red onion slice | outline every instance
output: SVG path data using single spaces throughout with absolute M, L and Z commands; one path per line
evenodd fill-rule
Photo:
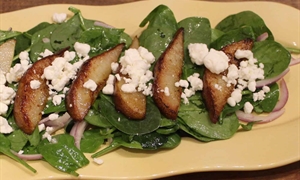
M 40 154 L 20 154 L 14 151 L 10 151 L 19 158 L 25 160 L 40 160 L 44 157 Z
M 96 21 L 95 20 L 94 25 L 97 26 L 108 28 L 114 28 L 114 27 L 104 22 L 100 21 Z
M 256 122 L 260 124 L 263 123 L 267 123 L 272 121 L 276 119 L 282 115 L 285 111 L 285 109 L 284 108 L 280 109 L 281 110 L 271 112 L 267 115 L 266 116 L 253 114 L 247 114 L 240 110 L 238 110 L 237 109 L 236 114 L 239 120 L 246 122 Z
M 288 88 L 287 87 L 286 83 L 284 79 L 283 78 L 280 82 L 279 86 L 280 88 L 280 93 L 279 100 L 273 110 L 273 111 L 277 111 L 282 109 L 284 107 L 288 100 L 289 96 Z
M 80 122 L 75 122 L 75 123 L 71 130 L 70 135 L 72 135 L 74 138 L 75 142 L 75 146 L 79 149 L 80 149 L 80 142 L 83 135 L 83 133 L 85 130 L 88 124 L 86 121 L 82 121 Z
M 290 62 L 289 66 L 292 66 L 300 63 L 300 58 L 298 58 L 292 57 Z
M 57 119 L 53 120 L 49 120 L 44 123 L 46 127 L 47 126 L 53 127 L 52 131 L 48 133 L 51 134 L 64 127 L 71 121 L 71 119 L 70 115 L 66 112 L 66 113 Z
M 266 32 L 257 37 L 256 41 L 263 41 L 267 39 L 268 37 L 268 33 Z
M 273 83 L 277 81 L 283 77 L 289 72 L 289 68 L 288 68 L 285 70 L 280 74 L 279 75 L 272 78 L 260 80 L 256 82 L 256 86 L 257 88 L 265 86 Z
M 38 124 L 41 125 L 39 124 L 43 124 L 50 120 L 48 115 L 47 117 L 46 117 L 41 120 L 40 120 Z

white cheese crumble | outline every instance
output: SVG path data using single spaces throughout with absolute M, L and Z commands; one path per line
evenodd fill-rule
M 248 114 L 250 114 L 251 113 L 253 109 L 253 105 L 249 102 L 246 102 L 244 105 L 244 112 Z
M 48 56 L 53 55 L 53 52 L 49 51 L 51 50 L 45 49 L 44 52 L 40 53 L 39 55 L 43 58 Z
M 104 163 L 105 162 L 101 159 L 97 158 L 93 158 L 93 160 L 96 164 L 100 165 Z
M 242 98 L 242 91 L 239 89 L 234 89 L 234 90 L 231 94 L 231 96 L 227 99 L 227 103 L 231 106 L 233 107 L 234 106 L 240 102 Z
M 67 17 L 67 14 L 65 13 L 54 13 L 52 17 L 53 21 L 57 23 L 61 23 L 65 21 Z
M 74 45 L 74 48 L 77 53 L 79 57 L 88 57 L 88 53 L 89 53 L 91 47 L 90 46 L 90 45 L 83 43 L 76 42 Z
M 44 129 L 45 131 L 45 124 L 43 123 L 38 125 L 39 132 L 43 131 Z
M 57 113 L 53 113 L 48 116 L 49 120 L 54 120 L 58 119 L 59 115 Z
M 164 89 L 164 93 L 166 96 L 170 96 L 170 92 L 168 87 L 165 87 Z
M 28 52 L 26 51 L 24 51 L 19 54 L 20 62 L 21 63 L 16 63 L 13 67 L 12 66 L 7 74 L 6 72 L 6 80 L 8 83 L 17 82 L 19 81 L 22 76 L 26 71 L 29 67 L 31 67 L 29 56 Z
M 52 101 L 55 106 L 62 104 L 61 103 L 63 98 L 65 98 L 65 94 L 55 94 L 54 96 L 53 94 Z
M 228 98 L 227 102 L 230 106 L 234 106 L 240 102 L 242 97 L 242 90 L 248 88 L 253 94 L 253 101 L 262 100 L 265 98 L 265 93 L 269 92 L 270 88 L 268 86 L 262 87 L 264 88 L 256 93 L 256 80 L 260 79 L 264 79 L 264 64 L 261 63 L 257 64 L 258 60 L 254 58 L 252 51 L 248 50 L 237 50 L 235 53 L 235 58 L 240 59 L 247 59 L 240 62 L 239 69 L 235 64 L 228 65 L 229 58 L 227 56 L 223 51 L 217 51 L 213 49 L 208 50 L 207 45 L 200 43 L 193 43 L 188 45 L 189 55 L 192 62 L 198 65 L 203 65 L 213 73 L 218 74 L 222 72 L 227 69 L 228 71 L 227 75 L 221 78 L 226 82 L 228 87 L 232 85 L 238 87 L 232 92 L 231 97 Z M 247 112 L 252 111 L 253 106 L 251 110 L 249 103 L 248 102 L 245 108 Z M 182 95 L 182 97 L 186 103 L 187 101 L 187 95 Z M 221 90 L 221 88 L 218 84 L 214 84 L 216 89 Z M 179 82 L 174 85 L 183 87 L 181 82 Z
M 97 86 L 96 82 L 91 79 L 90 79 L 84 83 L 83 86 L 83 87 L 92 91 L 95 91 L 97 87 Z
M 13 131 L 12 127 L 8 124 L 8 122 L 4 117 L 0 116 L 0 133 L 7 134 L 12 132 Z
M 32 80 L 31 79 L 30 84 L 31 89 L 38 89 L 40 87 L 41 83 L 39 80 Z
M 152 85 L 147 83 L 152 79 L 153 79 L 153 73 L 148 69 L 152 66 L 151 65 L 155 60 L 155 59 L 154 55 L 145 48 L 140 46 L 138 49 L 132 49 L 132 48 L 125 51 L 124 55 L 120 59 L 120 64 L 122 68 L 120 69 L 120 73 L 129 77 L 125 79 L 124 89 L 123 86 L 121 89 L 127 92 L 131 92 L 140 91 L 144 93 L 142 94 L 148 95 L 152 95 L 151 89 L 148 87 L 152 87 Z
M 234 65 L 229 65 L 227 76 L 223 76 L 222 78 L 227 82 L 227 86 L 230 86 L 232 84 L 236 86 L 237 87 L 233 92 L 227 101 L 228 104 L 233 107 L 234 106 L 240 102 L 242 97 L 242 91 L 246 88 L 252 92 L 254 92 L 253 94 L 253 98 L 254 102 L 258 101 L 259 100 L 263 100 L 265 97 L 265 93 L 269 92 L 270 90 L 269 86 L 264 86 L 262 90 L 255 92 L 256 90 L 256 80 L 259 79 L 264 79 L 264 69 L 263 71 L 264 66 L 261 62 L 257 65 L 258 60 L 253 57 L 253 53 L 249 50 L 237 50 L 234 56 L 238 59 L 242 59 L 246 58 L 248 60 L 244 60 L 240 62 L 240 67 L 238 68 Z M 253 109 L 253 107 L 250 102 L 246 102 L 244 106 L 244 112 L 247 113 L 251 113 Z
M 8 109 L 8 105 L 12 104 L 14 102 L 14 98 L 16 94 L 14 90 L 11 88 L 7 86 L 0 84 L 0 115 L 2 114 L 6 114 Z
M 210 70 L 212 73 L 219 74 L 227 69 L 229 65 L 228 66 L 229 59 L 226 54 L 222 51 L 218 51 L 214 49 L 210 49 L 210 50 L 206 57 L 205 55 L 204 62 L 204 64 L 206 68 Z
M 184 89 L 181 95 L 182 100 L 183 98 L 183 103 L 186 104 L 188 104 L 189 103 L 188 98 L 195 94 L 195 92 L 203 89 L 203 83 L 201 79 L 199 78 L 200 74 L 199 73 L 195 73 L 191 75 L 186 79 L 188 80 L 182 80 L 182 79 L 175 83 L 175 86 L 178 87 L 183 87 Z
M 191 59 L 192 62 L 198 65 L 202 65 L 204 63 L 204 59 L 207 55 L 209 52 L 209 50 L 206 44 L 200 43 L 192 43 L 188 45 L 189 55 Z
M 111 64 L 111 68 L 113 73 L 116 73 L 117 72 L 119 67 L 119 63 L 115 62 L 114 62 L 112 63 Z
M 110 74 L 106 82 L 106 84 L 102 90 L 103 93 L 105 94 L 112 95 L 114 92 L 114 86 L 115 76 L 111 74 Z

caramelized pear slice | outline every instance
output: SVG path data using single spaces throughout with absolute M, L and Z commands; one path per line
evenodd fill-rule
M 41 119 L 42 115 L 42 111 L 43 111 L 46 105 L 49 95 L 49 91 L 48 87 L 46 83 L 46 79 L 42 77 L 45 68 L 51 65 L 55 58 L 63 56 L 65 50 L 58 53 L 44 58 L 35 62 L 24 74 L 21 78 L 19 82 L 18 88 L 15 99 L 13 113 L 14 113 L 15 121 L 18 126 L 21 130 L 27 134 L 32 134 L 38 123 Z M 40 84 L 38 88 L 32 88 L 30 84 L 32 80 L 39 81 Z
M 208 111 L 210 120 L 214 123 L 216 123 L 217 122 L 222 111 L 227 102 L 227 100 L 231 95 L 235 87 L 232 85 L 227 87 L 227 83 L 222 79 L 222 77 L 227 75 L 227 70 L 219 74 L 217 74 L 210 72 L 207 68 L 204 73 L 203 80 L 203 89 L 202 93 L 206 107 Z M 222 48 L 222 50 L 229 58 L 229 64 L 235 64 L 238 68 L 239 66 L 239 62 L 240 61 L 235 58 L 235 52 L 239 49 L 244 50 L 248 50 L 252 49 L 253 44 L 253 40 L 247 39 L 241 41 L 233 43 Z M 218 85 L 218 89 L 214 87 L 217 83 Z
M 74 120 L 78 121 L 82 121 L 88 112 L 91 106 L 94 102 L 99 93 L 103 88 L 106 84 L 108 78 L 112 71 L 111 68 L 111 62 L 117 62 L 120 55 L 125 44 L 119 44 L 113 48 L 90 59 L 84 62 L 79 71 L 76 78 L 73 82 L 66 96 L 66 107 L 69 114 Z M 84 87 L 84 84 L 89 80 L 96 84 L 96 88 L 91 90 L 91 89 Z
M 146 97 L 142 92 L 138 92 L 138 91 L 130 93 L 124 92 L 121 88 L 124 83 L 125 85 L 125 81 L 122 77 L 120 81 L 116 80 L 115 85 L 115 89 L 113 97 L 115 105 L 115 108 L 129 118 L 129 119 L 138 120 L 144 119 L 146 114 Z
M 10 39 L 12 40 L 9 40 L 0 45 L 0 65 L 1 63 L 0 70 L 1 70 L 6 73 L 9 72 L 11 66 L 12 60 L 13 62 L 14 53 L 15 49 L 16 41 L 15 39 Z
M 178 111 L 180 106 L 182 89 L 181 87 L 176 87 L 175 84 L 177 82 L 181 79 L 183 63 L 184 53 L 184 31 L 181 27 L 176 33 L 173 39 L 165 51 L 156 62 L 154 70 L 153 96 L 155 102 L 157 106 L 160 110 L 163 115 L 168 118 L 173 120 L 177 118 Z
M 125 84 L 125 81 L 122 76 L 121 80 L 120 81 L 116 80 L 114 86 L 114 91 L 113 98 L 115 106 L 115 108 L 127 117 L 127 118 L 135 120 L 141 120 L 145 118 L 146 112 L 146 97 L 143 93 L 138 91 L 129 93 L 125 92 L 121 89 L 123 84 Z M 135 36 L 130 47 L 130 48 L 134 49 L 138 49 L 139 45 L 139 41 L 137 37 Z

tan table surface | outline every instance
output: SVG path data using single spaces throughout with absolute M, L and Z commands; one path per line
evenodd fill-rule
M 244 171 L 240 172 L 228 171 L 208 172 L 204 172 L 188 174 L 175 176 L 167 178 L 163 178 L 159 180 L 202 180 L 200 179 L 209 180 L 248 180 L 252 179 L 257 180 L 300 180 L 300 161 L 273 169 L 257 171 Z M 0 0 L 0 13 L 8 12 L 35 6 L 47 4 L 66 3 L 78 4 L 95 5 L 108 5 L 125 3 L 137 1 L 138 0 Z M 300 9 L 300 0 L 268 0 L 281 3 Z M 241 0 L 207 0 L 210 1 L 228 2 L 233 1 L 243 1 Z

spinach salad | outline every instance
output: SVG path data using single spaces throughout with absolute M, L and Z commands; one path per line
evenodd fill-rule
M 10 104 L 7 111 L 0 116 L 6 120 L 14 131 L 0 134 L 0 153 L 8 156 L 27 167 L 31 172 L 37 172 L 34 168 L 28 165 L 26 161 L 30 155 L 45 161 L 58 170 L 77 176 L 80 175 L 75 171 L 90 163 L 86 156 L 97 158 L 118 148 L 126 148 L 144 150 L 171 149 L 180 145 L 181 137 L 191 137 L 204 142 L 229 139 L 239 130 L 246 131 L 251 130 L 252 126 L 259 121 L 245 123 L 239 120 L 236 111 L 242 110 L 246 102 L 252 102 L 254 113 L 272 113 L 279 99 L 280 85 L 276 81 L 269 84 L 270 91 L 266 93 L 264 99 L 254 102 L 252 98 L 254 93 L 246 89 L 242 91 L 242 99 L 240 103 L 233 107 L 226 104 L 217 123 L 211 123 L 200 90 L 188 99 L 190 103 L 181 103 L 176 121 L 164 117 L 156 106 L 151 96 L 147 96 L 147 110 L 145 119 L 139 121 L 131 120 L 116 110 L 111 96 L 100 92 L 84 119 L 84 128 L 77 147 L 72 130 L 77 123 L 67 119 L 58 118 L 62 122 L 54 121 L 45 125 L 51 128 L 51 138 L 56 141 L 50 141 L 45 135 L 47 127 L 41 130 L 37 127 L 31 135 L 26 134 L 16 125 L 13 114 L 14 103 Z M 140 46 L 153 53 L 156 61 L 165 50 L 179 28 L 184 28 L 184 62 L 182 79 L 186 79 L 196 72 L 202 77 L 205 67 L 192 63 L 188 50 L 188 45 L 192 43 L 201 43 L 218 50 L 227 45 L 248 38 L 255 41 L 252 51 L 258 62 L 264 64 L 264 73 L 265 79 L 271 79 L 278 76 L 288 69 L 291 58 L 290 52 L 275 40 L 274 36 L 261 17 L 250 11 L 245 11 L 228 16 L 219 22 L 215 27 L 211 27 L 209 19 L 202 17 L 188 17 L 178 22 L 171 9 L 164 5 L 159 5 L 140 23 L 139 27 L 146 27 L 139 37 Z M 125 43 L 124 51 L 129 48 L 133 39 L 122 29 L 101 26 L 97 25 L 97 21 L 84 18 L 79 9 L 70 6 L 69 10 L 74 13 L 72 17 L 60 23 L 54 23 L 42 22 L 26 32 L 0 30 L 0 45 L 11 39 L 16 39 L 15 54 L 11 67 L 20 62 L 20 53 L 28 52 L 31 63 L 37 62 L 45 51 L 57 52 L 68 47 L 70 51 L 74 51 L 74 46 L 76 42 L 88 44 L 90 48 L 88 56 L 92 57 L 104 52 L 120 43 Z M 66 112 L 66 105 L 62 97 L 62 103 L 56 104 L 50 99 L 42 113 L 45 118 L 54 113 L 62 117 Z M 15 90 L 18 88 L 18 82 L 6 82 L 5 86 L 9 87 Z M 73 64 L 80 61 L 81 57 L 77 54 L 71 62 Z M 268 35 L 264 40 L 257 41 L 264 32 Z M 55 92 L 63 97 L 64 91 Z M 72 79 L 70 79 L 66 86 L 70 86 Z M 259 91 L 263 87 L 259 87 L 255 92 Z

